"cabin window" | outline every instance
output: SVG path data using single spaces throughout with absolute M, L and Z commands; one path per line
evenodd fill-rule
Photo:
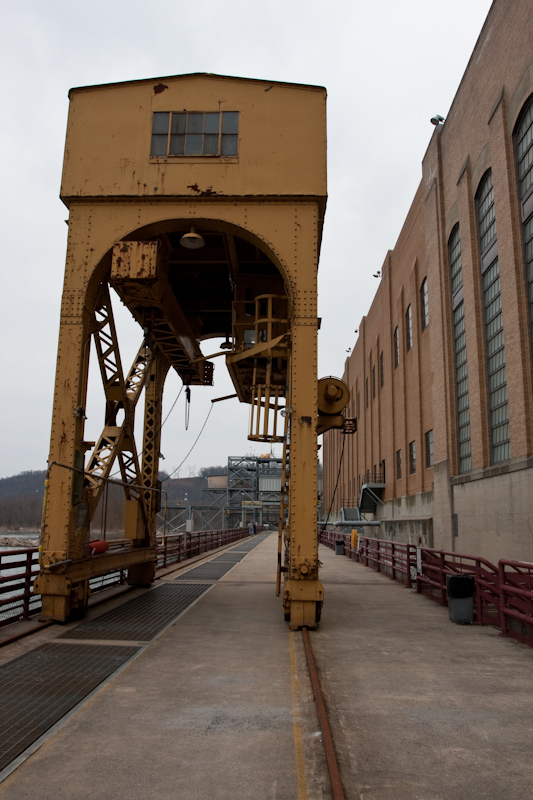
M 234 111 L 216 112 L 184 112 L 155 112 L 153 116 L 151 150 L 151 157 L 184 156 L 238 156 L 238 136 L 239 112 Z

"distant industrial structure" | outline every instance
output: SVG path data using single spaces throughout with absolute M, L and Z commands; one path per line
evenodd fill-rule
M 192 530 L 219 530 L 246 525 L 249 521 L 275 528 L 279 525 L 283 459 L 269 454 L 263 455 L 229 456 L 226 474 L 207 476 L 207 487 L 203 489 L 203 502 L 199 504 L 184 503 L 166 508 L 166 524 L 164 505 L 159 514 L 159 531 L 165 524 L 169 532 L 188 528 Z M 319 515 L 322 493 L 322 477 L 318 476 Z

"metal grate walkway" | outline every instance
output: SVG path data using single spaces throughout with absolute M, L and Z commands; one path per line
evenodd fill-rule
M 11 661 L 0 667 L 0 772 L 83 699 L 104 680 L 138 652 L 139 647 L 126 646 L 93 645 L 89 646 L 50 643 L 42 646 Z
M 228 573 L 234 566 L 247 556 L 249 552 L 264 540 L 268 534 L 264 535 L 258 535 L 244 544 L 238 546 L 238 549 L 230 550 L 217 556 L 209 561 L 189 570 L 173 579 L 176 582 L 199 581 L 214 581 L 218 580 Z
M 205 580 L 214 581 L 218 580 L 233 568 L 237 562 L 230 562 L 216 563 L 213 561 L 198 566 L 175 578 L 173 580 L 177 582 L 192 581 L 200 581 Z
M 86 620 L 61 635 L 53 642 L 41 646 L 0 667 L 0 780 L 6 776 L 1 773 L 99 685 L 140 651 L 206 592 L 211 588 L 206 583 L 164 583 L 93 619 Z M 181 581 L 217 580 L 229 571 L 266 537 L 263 535 L 247 542 L 236 550 L 229 550 L 202 564 L 174 580 Z
M 236 564 L 246 557 L 247 553 L 235 552 L 229 551 L 213 558 L 212 561 L 214 563 L 232 563 Z
M 198 585 L 180 586 L 166 584 L 148 591 L 144 594 L 109 611 L 94 619 L 86 620 L 75 628 L 62 634 L 58 639 L 138 641 L 146 642 L 150 641 L 205 592 L 210 587 Z

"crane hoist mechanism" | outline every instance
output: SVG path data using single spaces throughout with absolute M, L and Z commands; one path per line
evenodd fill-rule
M 326 202 L 326 92 L 323 87 L 245 79 L 198 73 L 146 80 L 71 89 L 61 198 L 69 210 L 68 241 L 61 315 L 49 461 L 40 550 L 40 570 L 34 590 L 42 595 L 42 618 L 63 621 L 85 613 L 90 579 L 123 569 L 132 585 L 151 585 L 156 565 L 156 518 L 162 491 L 158 482 L 163 390 L 168 371 L 173 369 L 187 387 L 212 386 L 216 359 L 223 355 L 239 402 L 250 406 L 250 441 L 283 444 L 280 538 L 285 543 L 283 564 L 279 544 L 277 593 L 284 575 L 283 609 L 292 629 L 316 626 L 324 595 L 318 575 L 317 510 L 317 435 L 333 427 L 349 435 L 356 425 L 342 414 L 349 400 L 348 388 L 336 378 L 317 379 L 317 274 Z M 103 553 L 91 546 L 92 535 L 118 463 L 126 510 L 120 538 Z M 117 295 L 140 326 L 140 346 L 129 370 L 123 368 L 112 300 Z M 104 393 L 101 433 L 88 442 L 86 412 L 91 350 L 97 354 Z M 142 413 L 142 443 L 135 440 L 135 416 Z M 218 353 L 212 353 L 211 339 L 223 340 Z

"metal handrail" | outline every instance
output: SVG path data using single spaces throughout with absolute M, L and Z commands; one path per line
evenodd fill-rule
M 474 606 L 476 623 L 494 625 L 501 628 L 502 636 L 511 636 L 533 647 L 533 563 L 506 559 L 501 559 L 497 566 L 480 556 L 377 539 L 359 535 L 356 549 L 351 548 L 351 535 L 339 531 L 319 529 L 319 542 L 334 549 L 336 541 L 344 541 L 344 555 L 396 580 L 400 580 L 408 586 L 416 585 L 416 591 L 447 606 L 446 574 L 471 574 L 475 580 Z
M 502 636 L 511 636 L 533 647 L 533 563 L 502 559 L 499 563 L 500 605 L 500 615 Z

